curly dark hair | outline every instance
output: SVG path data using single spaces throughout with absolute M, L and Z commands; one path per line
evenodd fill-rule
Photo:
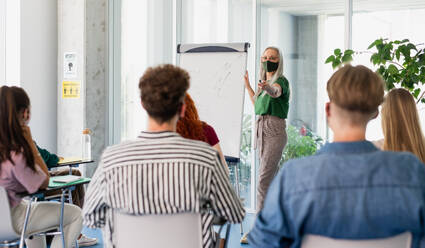
M 140 79 L 139 86 L 143 106 L 151 118 L 152 118 L 161 124 L 170 120 L 177 114 L 181 107 L 186 93 L 189 87 L 189 82 L 190 78 L 188 73 L 184 70 L 176 66 L 169 64 L 162 65 L 148 68 Z
M 184 117 L 179 119 L 177 123 L 176 130 L 182 137 L 190 139 L 203 141 L 207 143 L 209 142 L 205 134 L 204 127 L 206 123 L 200 120 L 195 104 L 193 100 L 188 93 L 186 95 L 185 101 L 186 109 Z

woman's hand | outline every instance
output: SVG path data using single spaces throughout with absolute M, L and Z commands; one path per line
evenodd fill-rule
M 265 81 L 261 81 L 258 83 L 258 87 L 260 90 L 264 90 L 264 87 L 268 85 L 267 84 Z
M 251 100 L 254 105 L 255 101 L 254 97 L 255 93 L 250 84 L 249 79 L 248 71 L 247 70 L 244 76 L 245 87 L 247 90 Z
M 247 89 L 249 85 L 250 87 L 249 77 L 248 72 L 247 70 L 244 76 L 245 87 L 246 85 Z

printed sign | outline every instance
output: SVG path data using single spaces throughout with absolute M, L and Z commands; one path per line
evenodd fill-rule
M 63 76 L 65 79 L 69 79 L 76 78 L 77 76 L 77 68 L 76 57 L 76 53 L 64 53 L 63 72 Z
M 63 81 L 62 84 L 62 98 L 80 98 L 81 87 L 81 83 L 79 82 L 67 81 Z

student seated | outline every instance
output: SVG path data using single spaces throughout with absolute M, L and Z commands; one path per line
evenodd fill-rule
M 31 118 L 31 108 L 29 98 L 28 101 L 19 101 L 16 107 L 17 112 L 19 117 L 20 124 L 24 127 L 28 126 L 29 122 Z M 34 141 L 37 151 L 34 155 L 40 156 L 48 168 L 56 165 L 59 161 L 59 157 L 55 154 L 50 153 L 48 150 L 40 148 Z M 72 192 L 72 199 L 74 204 L 81 208 L 83 207 L 84 199 L 84 185 L 77 185 Z M 91 238 L 81 234 L 78 239 L 78 243 L 80 247 L 85 247 L 94 245 L 98 242 L 96 238 Z M 25 91 L 21 88 L 17 87 L 11 87 L 10 89 L 15 99 L 26 99 L 27 95 Z M 67 169 L 65 170 L 49 171 L 49 176 L 60 176 L 69 174 L 69 170 Z M 52 191 L 46 194 L 46 196 L 52 196 L 61 194 L 60 190 Z M 74 175 L 81 176 L 81 172 L 76 169 L 72 169 L 72 174 Z
M 384 136 L 385 137 L 381 148 L 384 150 L 397 151 L 403 151 L 410 152 L 417 156 L 425 164 L 425 139 L 421 129 L 419 117 L 415 101 L 411 93 L 404 89 L 399 88 L 397 89 L 392 89 L 386 96 L 382 108 L 382 125 Z
M 87 190 L 83 212 L 84 224 L 92 228 L 103 228 L 105 247 L 112 248 L 114 243 L 114 231 L 113 211 L 118 209 L 125 212 L 138 215 L 153 214 L 172 214 L 186 212 L 202 213 L 203 247 L 213 247 L 216 239 L 211 225 L 214 215 L 223 217 L 233 223 L 241 222 L 245 213 L 244 209 L 233 190 L 224 167 L 217 151 L 206 143 L 182 138 L 176 131 L 176 125 L 178 118 L 184 116 L 186 107 L 184 100 L 189 84 L 189 76 L 187 72 L 172 65 L 164 65 L 153 68 L 149 68 L 142 77 L 139 84 L 142 105 L 148 114 L 148 123 L 147 130 L 142 132 L 135 140 L 125 142 L 107 148 L 104 152 L 98 167 Z M 202 207 L 208 201 L 212 209 L 212 212 L 204 212 Z M 157 188 L 165 190 L 169 194 L 162 194 Z M 136 184 L 131 180 L 137 180 Z
M 4 86 L 0 88 L 0 186 L 6 189 L 11 209 L 12 225 L 17 233 L 21 233 L 26 213 L 27 201 L 21 199 L 19 193 L 27 192 L 33 193 L 48 186 L 49 180 L 49 174 L 46 166 L 41 158 L 33 141 L 29 127 L 25 125 L 21 125 L 18 110 L 21 106 L 29 106 L 29 99 L 26 93 L 21 88 Z M 31 234 L 59 227 L 60 211 L 61 206 L 59 202 L 37 202 L 32 205 L 26 233 Z M 65 204 L 64 214 L 64 230 L 66 247 L 71 248 L 81 231 L 82 225 L 81 209 L 75 205 Z M 53 239 L 51 247 L 56 248 L 62 247 L 62 243 L 61 236 L 57 235 Z M 42 247 L 43 240 L 39 240 L 27 243 L 27 248 L 36 247 Z M 14 94 L 18 90 L 24 93 L 18 97 Z
M 227 173 L 228 172 L 228 168 L 223 154 L 219 143 L 219 139 L 213 127 L 209 125 L 205 122 L 200 120 L 195 104 L 193 100 L 189 94 L 187 93 L 184 101 L 186 106 L 185 113 L 184 117 L 180 118 L 177 123 L 176 132 L 185 138 L 190 139 L 204 141 L 210 145 L 218 151 L 223 164 L 226 168 Z
M 370 119 L 375 116 L 384 95 L 384 84 L 379 76 L 366 67 L 346 65 L 333 74 L 327 84 L 327 89 L 330 101 L 326 106 L 327 123 L 334 133 L 334 142 L 328 143 L 313 156 L 287 161 L 269 188 L 263 210 L 258 214 L 253 228 L 248 237 L 251 247 L 300 247 L 303 235 L 312 234 L 343 239 L 370 239 L 390 237 L 407 231 L 413 234 L 413 247 L 418 247 L 425 231 L 425 166 L 413 154 L 385 151 L 381 151 L 365 139 L 366 126 Z

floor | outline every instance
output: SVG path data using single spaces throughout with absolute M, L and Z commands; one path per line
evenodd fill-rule
M 251 246 L 247 245 L 241 245 L 240 242 L 241 235 L 240 232 L 240 226 L 239 224 L 237 225 L 232 225 L 231 229 L 229 242 L 228 247 L 229 248 L 238 248 L 236 247 L 248 248 Z M 91 246 L 91 248 L 104 248 L 103 243 L 101 230 L 97 229 L 95 229 L 84 228 L 83 233 L 90 237 L 94 237 L 98 238 L 99 242 L 96 246 Z M 247 214 L 247 215 L 244 220 L 243 225 L 243 229 L 245 232 L 251 228 L 252 224 L 254 221 L 255 215 L 253 214 Z M 223 234 L 224 236 L 224 232 L 223 230 Z

